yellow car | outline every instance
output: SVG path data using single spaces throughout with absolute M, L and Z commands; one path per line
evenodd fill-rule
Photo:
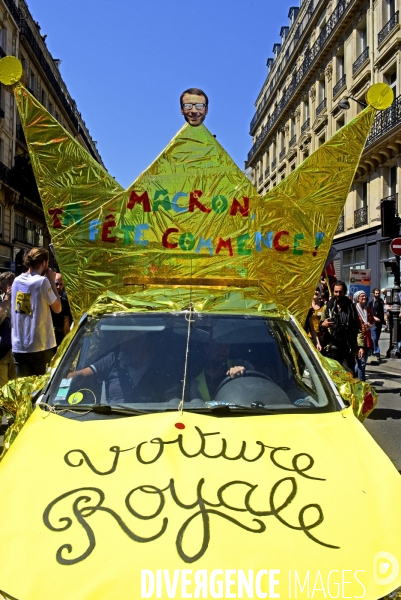
M 182 309 L 165 310 L 168 289 L 160 292 L 160 304 L 142 312 L 128 307 L 134 300 L 146 303 L 146 292 L 114 301 L 106 296 L 90 310 L 62 350 L 63 355 L 49 377 L 35 380 L 36 407 L 0 464 L 1 563 L 0 589 L 17 600 L 107 600 L 141 598 L 381 598 L 401 584 L 398 563 L 401 552 L 399 504 L 401 485 L 398 473 L 343 400 L 340 392 L 363 398 L 356 411 L 367 414 L 372 407 L 372 389 L 366 384 L 353 379 L 334 362 L 324 365 L 293 317 L 273 306 L 251 305 L 239 292 L 215 294 L 211 311 L 198 310 L 205 301 L 204 290 L 182 291 Z M 14 383 L 14 406 L 29 406 L 29 379 Z

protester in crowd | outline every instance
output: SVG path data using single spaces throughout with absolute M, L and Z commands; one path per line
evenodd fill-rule
M 355 307 L 350 300 L 346 297 L 347 287 L 344 282 L 338 281 L 334 284 L 333 296 L 323 308 L 320 323 L 320 328 L 324 338 L 321 339 L 322 351 L 324 355 L 336 360 L 341 364 L 345 363 L 354 374 L 355 362 L 355 355 L 364 356 L 364 343 L 361 325 Z
M 55 282 L 55 274 L 49 267 L 49 255 L 47 249 L 35 247 L 31 249 L 25 256 L 24 260 L 28 270 L 17 277 L 13 283 L 11 298 L 12 332 L 12 349 L 18 378 L 33 375 L 43 375 L 46 371 L 46 367 L 55 352 L 56 343 L 51 316 L 50 308 L 58 314 L 62 309 L 61 303 Z
M 367 305 L 367 294 L 361 290 L 354 293 L 354 300 L 361 326 L 363 338 L 364 352 L 357 355 L 357 362 L 356 371 L 358 379 L 365 381 L 365 371 L 368 357 L 370 352 L 373 348 L 372 331 L 376 327 L 373 312 Z
M 0 388 L 10 380 L 16 377 L 15 367 L 11 349 L 11 289 L 15 276 L 13 272 L 5 272 L 0 275 Z
M 374 297 L 367 302 L 367 307 L 370 308 L 373 314 L 375 323 L 375 327 L 371 329 L 371 335 L 373 343 L 373 353 L 376 358 L 380 361 L 380 349 L 379 344 L 380 336 L 382 331 L 382 327 L 385 323 L 384 318 L 384 302 L 380 295 L 380 288 L 374 288 L 373 293 Z
M 71 313 L 66 293 L 62 276 L 60 273 L 56 273 L 55 278 L 55 284 L 58 290 L 62 307 L 62 312 L 56 313 L 52 310 L 51 314 L 55 335 L 57 347 L 60 345 L 65 336 L 69 333 L 72 321 Z
M 304 328 L 310 338 L 312 338 L 314 344 L 319 352 L 322 350 L 320 342 L 320 337 L 321 333 L 320 328 L 320 322 L 323 302 L 321 296 L 320 287 L 316 287 L 312 301 L 312 303 L 307 315 Z

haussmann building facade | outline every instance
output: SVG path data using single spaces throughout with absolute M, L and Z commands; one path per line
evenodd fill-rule
M 32 169 L 27 148 L 12 89 L 0 84 L 0 272 L 9 270 L 21 272 L 24 252 L 35 245 L 49 247 L 50 238 Z M 46 35 L 42 33 L 39 23 L 34 21 L 25 0 L 0 0 L 0 58 L 9 55 L 17 56 L 21 60 L 24 71 L 23 82 L 29 90 L 66 129 L 74 137 L 87 149 L 96 161 L 102 164 L 101 158 L 84 122 L 75 102 L 71 97 L 60 73 L 60 60 L 53 58 L 46 44 Z
M 350 98 L 348 110 L 339 106 L 339 102 L 350 95 L 363 102 L 368 88 L 374 83 L 385 82 L 393 88 L 395 100 L 391 107 L 377 115 L 366 145 L 333 242 L 339 252 L 335 260 L 336 276 L 349 283 L 350 268 L 371 268 L 372 287 L 387 287 L 393 285 L 393 276 L 386 271 L 384 262 L 393 255 L 390 249 L 390 238 L 382 237 L 380 213 L 381 200 L 392 196 L 398 202 L 398 187 L 401 163 L 401 98 L 399 89 L 401 46 L 398 0 L 302 0 L 300 6 L 289 8 L 288 23 L 281 28 L 280 39 L 273 47 L 273 56 L 267 60 L 267 77 L 256 101 L 256 111 L 250 125 L 252 144 L 245 166 L 252 169 L 252 181 L 259 192 L 263 195 L 276 185 L 309 155 L 364 108 Z

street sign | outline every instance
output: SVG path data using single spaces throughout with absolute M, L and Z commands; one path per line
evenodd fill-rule
M 394 238 L 390 244 L 390 248 L 393 253 L 398 256 L 401 256 L 401 237 L 396 237 L 398 238 Z
M 358 291 L 364 291 L 369 298 L 370 293 L 371 279 L 371 269 L 350 269 L 350 281 L 349 292 L 352 296 Z

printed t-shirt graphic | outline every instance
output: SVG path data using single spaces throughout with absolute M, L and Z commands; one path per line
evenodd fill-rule
M 16 295 L 16 299 L 15 312 L 19 314 L 32 315 L 31 297 L 31 293 L 25 293 L 18 291 Z

